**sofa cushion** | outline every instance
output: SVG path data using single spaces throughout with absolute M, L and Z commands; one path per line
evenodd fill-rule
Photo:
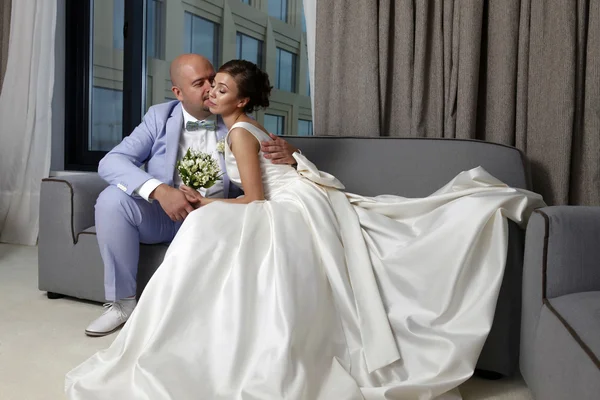
M 589 292 L 576 293 L 562 296 L 548 300 L 551 307 L 565 323 L 567 328 L 594 362 L 600 368 L 600 327 L 600 291 L 591 291 Z
M 97 235 L 96 234 L 96 230 L 95 226 L 92 226 L 79 232 L 75 232 L 75 233 L 77 236 L 78 237 L 83 234 Z

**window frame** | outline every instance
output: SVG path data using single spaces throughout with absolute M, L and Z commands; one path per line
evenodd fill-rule
M 67 23 L 65 35 L 65 108 L 65 154 L 64 165 L 66 170 L 97 171 L 98 164 L 107 152 L 89 150 L 91 92 L 93 88 L 92 62 L 93 40 L 93 0 L 65 0 L 66 21 L 77 21 L 77 23 Z M 146 36 L 145 18 L 138 18 L 146 13 L 146 0 L 124 0 L 124 23 L 123 94 L 122 137 L 129 135 L 141 122 L 143 114 L 143 103 L 146 96 Z
M 257 55 L 258 61 L 257 65 L 260 69 L 264 69 L 265 49 L 264 50 L 265 45 L 264 40 L 259 39 L 255 37 L 242 32 L 240 30 L 236 30 L 236 57 L 241 60 L 241 54 L 238 54 L 238 43 L 237 41 L 239 37 L 241 50 L 243 54 L 243 38 L 246 37 L 254 40 L 258 42 L 259 46 L 259 50 Z
M 304 119 L 300 117 L 298 118 L 297 135 L 300 136 L 314 136 L 313 125 L 313 121 L 311 120 Z M 309 133 L 306 135 L 300 135 L 300 124 L 305 122 L 308 123 L 309 123 Z
M 272 117 L 276 117 L 278 120 L 278 124 L 279 126 L 279 121 L 281 121 L 281 126 L 282 132 L 274 132 L 268 131 L 271 133 L 273 133 L 279 136 L 286 135 L 286 119 L 287 119 L 285 115 L 278 114 L 271 112 L 264 112 L 263 117 L 263 125 L 267 125 L 265 121 L 264 121 L 267 116 Z M 265 129 L 269 129 L 266 126 L 265 127 Z
M 276 46 L 276 66 L 275 75 L 276 81 L 274 87 L 279 90 L 284 91 L 291 93 L 298 94 L 298 73 L 299 69 L 298 62 L 298 54 L 292 51 L 287 50 L 284 48 Z M 292 79 L 291 86 L 292 86 L 291 90 L 282 89 L 280 84 L 281 82 L 281 52 L 289 53 L 292 57 L 292 68 L 291 75 Z
M 268 7 L 270 4 L 267 5 L 267 13 L 270 17 L 275 18 L 285 23 L 290 23 L 289 19 L 289 15 L 288 10 L 289 12 L 290 5 L 288 0 L 276 0 L 280 2 L 280 11 L 279 16 L 277 16 L 270 14 Z M 283 18 L 281 17 L 282 15 L 283 13 Z M 269 0 L 272 1 L 274 0 Z
M 191 31 L 192 36 L 190 38 L 190 49 L 186 49 L 185 43 L 187 39 L 184 36 L 184 52 L 193 53 L 193 44 L 194 18 L 200 19 L 205 21 L 213 25 L 214 32 L 213 33 L 213 65 L 219 65 L 220 55 L 221 57 L 220 50 L 222 37 L 221 36 L 221 30 L 222 32 L 221 24 L 205 17 L 198 15 L 193 12 L 188 10 L 184 10 L 184 30 L 185 28 L 185 22 L 186 14 L 189 14 L 191 17 Z M 187 31 L 185 33 L 187 36 Z

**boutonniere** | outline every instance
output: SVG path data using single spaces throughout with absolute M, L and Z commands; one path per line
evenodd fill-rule
M 223 139 L 217 142 L 216 148 L 219 153 L 224 153 L 225 149 L 225 143 Z

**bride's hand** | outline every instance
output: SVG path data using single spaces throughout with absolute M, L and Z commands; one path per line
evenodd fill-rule
M 179 188 L 185 195 L 187 200 L 188 200 L 195 209 L 199 208 L 202 204 L 202 201 L 204 198 L 199 192 L 187 186 L 182 184 Z

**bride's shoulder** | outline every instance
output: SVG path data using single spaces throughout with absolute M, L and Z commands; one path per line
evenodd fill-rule
M 270 136 L 264 131 L 264 129 L 250 122 L 238 122 L 232 126 L 229 134 L 232 140 L 234 136 L 247 135 L 249 134 L 253 136 L 259 141 L 271 140 Z
M 261 138 L 248 129 L 240 126 L 235 126 L 229 131 L 227 140 L 233 152 L 233 148 L 247 149 L 260 149 Z

